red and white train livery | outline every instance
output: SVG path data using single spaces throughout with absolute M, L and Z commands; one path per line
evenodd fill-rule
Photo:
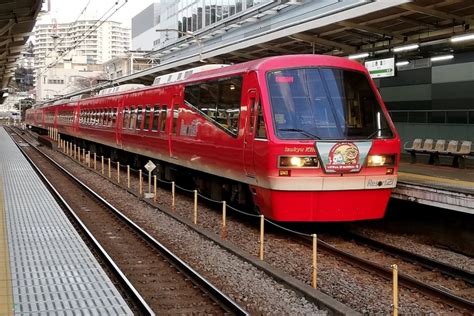
M 29 110 L 27 114 L 27 124 L 42 129 L 56 127 L 63 136 L 96 150 L 108 150 L 117 157 L 132 156 L 155 160 L 160 166 L 160 177 L 172 179 L 188 173 L 202 192 L 216 199 L 225 198 L 235 202 L 249 201 L 265 216 L 278 221 L 349 221 L 382 218 L 392 190 L 396 186 L 400 146 L 400 140 L 381 98 L 366 69 L 358 63 L 342 58 L 313 55 L 293 55 L 266 58 L 192 74 L 184 80 L 175 75 L 177 81 L 125 92 L 119 92 L 78 100 L 70 100 Z

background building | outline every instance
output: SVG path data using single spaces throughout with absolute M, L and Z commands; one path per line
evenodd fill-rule
M 146 52 L 135 51 L 131 51 L 123 55 L 116 57 L 104 63 L 103 67 L 108 79 L 115 79 L 123 76 L 132 74 L 145 69 L 155 66 L 156 59 L 150 58 L 145 56 Z
M 37 83 L 36 88 L 37 100 L 59 96 L 77 89 L 77 78 L 84 78 L 89 83 L 105 78 L 102 65 L 106 61 L 124 54 L 130 49 L 130 29 L 122 27 L 120 23 L 111 21 L 101 22 L 94 20 L 84 20 L 71 23 L 60 23 L 38 24 L 35 28 L 35 43 L 34 52 L 36 60 L 35 64 L 37 72 Z M 75 78 L 71 83 L 71 78 Z
M 157 29 L 160 22 L 160 7 L 159 3 L 153 3 L 141 12 L 132 18 L 132 50 L 137 51 L 147 51 L 152 50 L 154 46 L 159 44 L 159 38 L 160 34 L 156 32 L 156 28 Z

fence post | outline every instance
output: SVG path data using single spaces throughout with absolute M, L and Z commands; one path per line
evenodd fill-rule
M 94 151 L 94 170 L 96 170 L 96 154 Z
M 108 177 L 111 178 L 111 158 L 108 158 Z
M 175 183 L 176 182 L 172 181 L 172 208 L 174 211 L 175 207 Z
M 394 264 L 390 267 L 392 267 L 393 273 L 393 316 L 397 316 L 398 314 L 398 268 L 397 264 Z
M 222 208 L 222 228 L 224 229 L 226 226 L 226 201 L 221 202 L 223 203 Z
M 120 183 L 120 163 L 121 162 L 117 161 L 117 183 Z
M 142 176 L 142 171 L 140 168 L 139 173 L 139 192 L 140 196 L 142 195 L 143 191 L 142 184 L 143 186 L 142 179 L 143 181 Z
M 104 156 L 101 156 L 101 173 L 104 174 Z
M 153 176 L 154 182 L 154 199 L 153 199 L 156 204 L 157 200 L 157 176 L 155 175 Z
M 127 165 L 127 186 L 129 190 L 130 188 L 130 167 L 131 166 Z
M 196 224 L 197 224 L 197 205 L 198 195 L 198 191 L 196 190 L 194 190 L 194 212 L 193 223 Z
M 86 151 L 84 147 L 83 149 L 83 157 L 85 163 L 86 161 Z
M 260 260 L 264 261 L 264 215 L 260 215 Z
M 91 155 L 89 150 L 87 154 L 87 158 L 86 161 L 87 159 L 88 168 L 90 168 L 91 164 L 90 159 L 91 161 Z
M 313 242 L 313 248 L 312 267 L 312 286 L 313 288 L 317 288 L 317 236 L 316 234 L 312 234 Z

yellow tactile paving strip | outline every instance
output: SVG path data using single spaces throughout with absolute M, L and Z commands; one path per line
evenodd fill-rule
M 452 187 L 456 187 L 468 189 L 474 189 L 474 181 L 466 181 L 455 179 L 443 178 L 424 175 L 415 174 L 411 173 L 399 172 L 399 181 L 413 181 L 418 182 L 421 184 L 432 184 L 430 185 L 437 184 L 443 186 Z
M 7 235 L 6 219 L 6 215 L 4 205 L 4 196 L 2 180 L 0 177 L 0 315 L 8 316 L 13 315 L 13 299 L 12 292 L 11 277 L 9 265 L 9 253 Z

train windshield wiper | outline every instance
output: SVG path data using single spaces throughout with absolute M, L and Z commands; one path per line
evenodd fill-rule
M 367 139 L 370 139 L 374 137 L 377 133 L 387 131 L 391 131 L 391 129 L 387 127 L 383 128 L 379 128 L 377 129 L 368 136 L 367 135 Z
M 278 129 L 278 131 L 283 131 L 298 132 L 308 137 L 309 138 L 321 139 L 320 137 L 309 132 L 305 130 L 294 128 L 281 128 L 283 129 Z

